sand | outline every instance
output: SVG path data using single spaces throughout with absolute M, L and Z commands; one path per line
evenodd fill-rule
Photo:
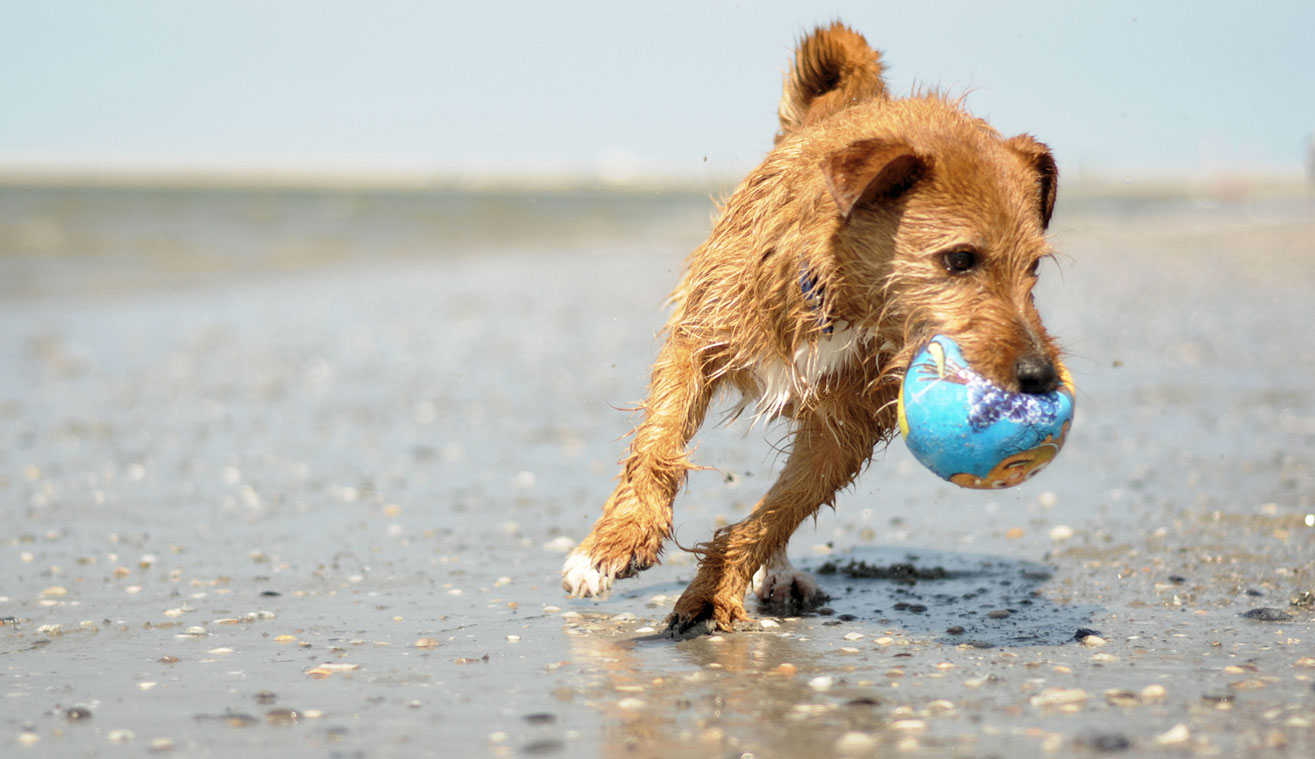
M 632 418 L 623 408 L 641 397 L 666 297 L 684 256 L 706 230 L 711 204 L 698 195 L 302 194 L 65 194 L 5 188 L 0 229 L 0 515 L 0 743 L 6 756 L 103 756 L 150 753 L 196 756 L 862 756 L 1313 755 L 1315 744 L 1315 353 L 1311 349 L 1315 214 L 1303 197 L 1210 205 L 1170 198 L 1069 200 L 1055 217 L 1057 265 L 1043 268 L 1039 307 L 1065 347 L 1078 388 L 1077 419 L 1064 453 L 1034 482 L 998 494 L 957 490 L 921 468 L 896 440 L 829 512 L 797 533 L 791 551 L 832 596 L 825 609 L 798 618 L 765 613 L 757 630 L 676 642 L 660 637 L 662 621 L 694 568 L 681 551 L 603 600 L 565 600 L 556 574 L 566 551 L 587 531 L 610 487 Z M 677 502 L 677 538 L 688 545 L 745 513 L 779 468 L 782 427 L 706 429 L 687 492 Z

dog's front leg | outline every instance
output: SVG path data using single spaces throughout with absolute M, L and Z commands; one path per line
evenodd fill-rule
M 696 346 L 673 336 L 666 342 L 655 364 L 643 420 L 635 430 L 618 484 L 589 535 L 570 553 L 562 569 L 563 587 L 573 597 L 597 595 L 607 592 L 615 579 L 629 577 L 655 564 L 672 527 L 672 503 L 690 468 L 685 447 L 703 422 L 714 384 Z
M 718 530 L 711 541 L 693 549 L 701 556 L 698 573 L 676 604 L 666 623 L 673 634 L 732 630 L 735 623 L 749 621 L 743 602 L 746 589 L 755 571 L 783 549 L 799 524 L 824 504 L 831 504 L 837 491 L 853 480 L 881 437 L 882 429 L 873 418 L 824 418 L 812 414 L 801 421 L 794 436 L 791 453 L 779 479 L 745 520 Z

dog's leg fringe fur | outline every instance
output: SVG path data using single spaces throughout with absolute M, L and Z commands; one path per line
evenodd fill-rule
M 698 350 L 673 337 L 666 342 L 654 367 L 649 396 L 644 405 L 644 418 L 634 430 L 628 455 L 622 462 L 623 470 L 618 484 L 590 534 L 573 550 L 569 568 L 563 571 L 563 586 L 573 595 L 597 595 L 608 591 L 613 580 L 631 576 L 657 563 L 664 543 L 671 536 L 672 502 L 693 465 L 688 461 L 686 446 L 703 422 L 713 391 Z
M 797 527 L 823 505 L 832 505 L 837 492 L 852 482 L 885 432 L 874 418 L 861 414 L 847 414 L 836 420 L 813 414 L 801 420 L 795 433 L 793 448 L 778 480 L 744 521 L 718 529 L 711 540 L 692 549 L 700 558 L 699 572 L 676 604 L 667 622 L 671 631 L 679 633 L 709 622 L 718 630 L 731 631 L 736 623 L 750 621 L 742 600 L 754 572 L 784 547 Z

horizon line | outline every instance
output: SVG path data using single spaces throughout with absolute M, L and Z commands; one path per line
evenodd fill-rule
M 701 172 L 642 170 L 618 172 L 595 168 L 544 168 L 513 171 L 497 168 L 474 169 L 415 165 L 402 166 L 392 162 L 170 161 L 100 161 L 16 159 L 0 156 L 0 186 L 42 185 L 57 186 L 221 187 L 287 189 L 312 188 L 523 190 L 604 189 L 618 191 L 690 191 L 725 190 L 736 186 L 745 172 Z M 1085 167 L 1067 172 L 1060 181 L 1085 192 L 1105 193 L 1122 187 L 1131 190 L 1198 190 L 1203 186 L 1225 188 L 1232 193 L 1308 190 L 1315 179 L 1300 167 L 1287 165 L 1240 165 L 1206 169 L 1182 167 Z

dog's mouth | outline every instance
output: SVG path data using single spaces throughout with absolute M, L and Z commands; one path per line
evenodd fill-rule
M 1066 388 L 1072 393 L 1073 383 L 1067 369 L 1058 357 L 1052 358 L 1039 348 L 1021 355 L 1011 364 L 1005 361 L 1002 366 L 985 365 L 968 357 L 960 341 L 948 333 L 927 330 L 918 337 L 907 342 L 898 359 L 906 374 L 912 370 L 917 356 L 929 351 L 936 355 L 943 350 L 942 345 L 946 340 L 954 346 L 954 366 L 972 374 L 982 383 L 988 384 L 997 392 L 1003 394 L 1029 396 L 1044 396 Z

